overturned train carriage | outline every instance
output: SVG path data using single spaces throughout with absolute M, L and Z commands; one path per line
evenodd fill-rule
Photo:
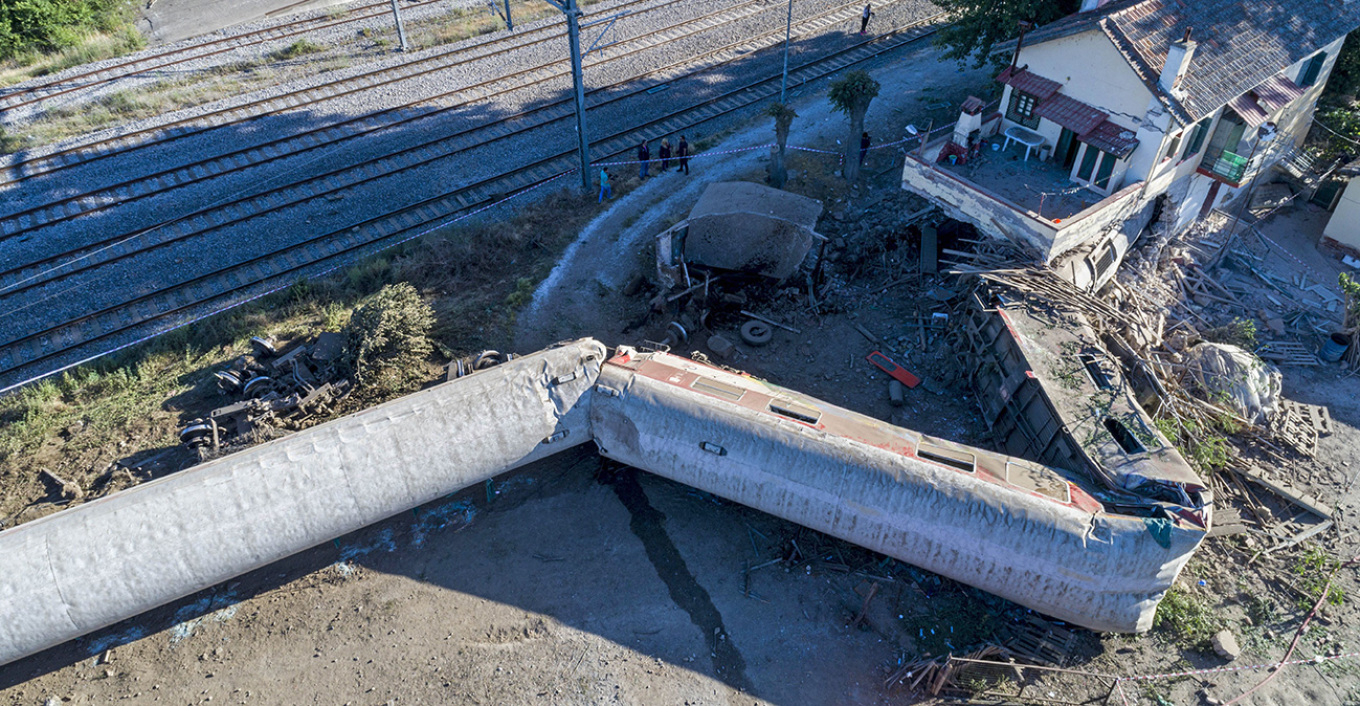
M 757 380 L 665 354 L 623 350 L 604 365 L 590 409 L 593 433 L 603 455 L 832 535 L 1004 597 L 1041 612 L 1097 630 L 1132 632 L 1149 629 L 1156 605 L 1206 533 L 1203 525 L 1173 517 L 1137 517 L 1108 512 L 1077 479 L 1031 462 L 927 437 Z
M 1088 320 L 1080 313 L 1002 286 L 979 286 L 962 326 L 973 352 L 973 383 L 982 411 L 1002 450 L 1092 479 L 1105 506 L 1130 514 L 1178 520 L 1207 527 L 1211 518 L 1212 494 L 1195 471 L 1161 433 L 1139 403 L 1132 383 L 1104 346 Z
M 1139 631 L 1149 628 L 1155 606 L 1203 536 L 1204 528 L 1188 521 L 1109 513 L 1077 479 L 1037 464 L 922 436 L 766 383 L 667 354 L 621 349 L 606 363 L 604 346 L 588 339 L 525 357 L 0 533 L 0 665 L 125 619 L 568 447 L 594 439 L 603 455 L 833 535 L 992 592 L 1041 612 L 1098 630 Z

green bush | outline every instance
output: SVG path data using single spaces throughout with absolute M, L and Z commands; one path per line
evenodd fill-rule
M 1174 585 L 1165 595 L 1155 611 L 1153 628 L 1164 631 L 1180 643 L 1195 649 L 1203 649 L 1208 646 L 1213 636 L 1222 626 L 1221 620 L 1213 613 L 1206 600 Z
M 130 3 L 125 0 L 8 0 L 0 4 L 0 59 L 8 60 L 26 52 L 50 53 L 77 46 L 93 33 L 116 34 L 125 33 L 128 25 Z
M 428 334 L 436 320 L 433 311 L 411 284 L 401 282 L 384 287 L 362 303 L 353 313 L 345 330 L 347 336 L 349 361 L 357 384 L 380 392 L 398 391 L 421 376 L 420 364 L 434 350 Z

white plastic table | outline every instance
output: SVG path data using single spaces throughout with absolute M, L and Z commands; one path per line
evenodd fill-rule
M 1033 149 L 1040 146 L 1045 143 L 1045 138 L 1038 133 L 1020 126 L 1013 126 L 1005 131 L 1006 139 L 1003 147 L 1003 151 L 1008 148 L 1013 141 L 1018 142 L 1026 146 L 1024 161 L 1027 161 Z

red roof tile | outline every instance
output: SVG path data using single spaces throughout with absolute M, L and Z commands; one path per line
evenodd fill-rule
M 1269 113 L 1274 113 L 1304 95 L 1304 89 L 1291 80 L 1282 76 L 1276 75 L 1267 80 L 1252 91 L 1263 108 Z
M 1235 113 L 1253 127 L 1260 126 L 1268 120 L 1268 115 L 1250 93 L 1245 93 L 1229 101 L 1228 105 Z
M 1038 103 L 1035 114 L 1069 129 L 1078 135 L 1086 134 L 1108 119 L 1108 114 L 1094 107 L 1060 93 L 1056 93 Z
M 1060 82 L 1053 81 L 1039 76 L 1023 68 L 1009 66 L 997 77 L 997 81 L 1010 85 L 1015 89 L 1034 96 L 1042 101 L 1057 92 L 1061 86 Z
M 1105 152 L 1113 154 L 1121 158 L 1128 156 L 1135 148 L 1139 144 L 1134 131 L 1107 120 L 1102 122 L 1086 134 L 1078 136 L 1080 140 Z

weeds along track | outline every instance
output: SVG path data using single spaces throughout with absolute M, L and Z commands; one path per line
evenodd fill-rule
M 140 150 L 159 146 L 213 130 L 308 107 L 434 73 L 485 61 L 495 61 L 510 53 L 565 38 L 566 32 L 554 24 L 523 30 L 511 35 L 495 36 L 456 45 L 442 51 L 280 94 L 231 105 L 48 152 L 0 159 L 0 187 Z M 609 7 L 610 12 L 645 6 L 631 11 L 635 14 L 651 12 L 683 3 L 687 0 L 627 0 Z M 380 112 L 389 113 L 415 107 L 438 97 L 423 97 Z M 355 121 L 369 116 L 358 116 Z
M 298 280 L 345 265 L 448 222 L 452 218 L 495 202 L 506 194 L 558 179 L 574 170 L 575 149 L 563 149 L 494 175 L 347 226 L 306 236 L 282 248 L 233 261 L 228 258 L 206 258 L 203 271 L 183 275 L 180 281 L 134 287 L 102 308 L 7 335 L 0 347 L 0 386 L 7 386 L 106 353 Z M 778 96 L 779 73 L 746 78 L 702 102 L 652 116 L 633 110 L 634 122 L 593 137 L 593 158 L 599 160 L 630 153 L 640 140 L 675 134 Z M 878 37 L 859 40 L 790 67 L 790 86 L 801 86 L 931 35 L 940 14 L 900 26 Z M 0 305 L 9 311 L 42 306 L 44 300 L 81 285 L 49 280 L 39 298 L 25 297 L 22 285 L 0 295 Z M 854 19 L 862 7 L 857 1 L 804 20 L 797 29 L 803 33 L 818 25 L 830 25 Z M 706 70 L 741 58 L 771 39 L 763 34 L 728 50 L 732 56 L 705 64 Z M 563 115 L 514 129 L 520 132 L 534 130 L 569 117 L 569 110 Z M 617 100 L 647 92 L 646 86 L 631 89 Z M 472 136 L 481 144 L 501 138 Z M 700 69 L 681 69 L 691 75 Z M 448 156 L 433 154 L 429 161 Z M 309 200 L 325 196 L 314 192 Z
M 319 149 L 331 149 L 347 141 L 453 113 L 490 96 L 540 85 L 569 75 L 569 61 L 562 59 L 387 107 L 208 157 L 56 199 L 16 212 L 0 214 L 0 241 L 27 235 L 35 230 L 184 187 Z M 271 114 L 405 80 L 419 74 L 475 63 L 526 47 L 565 37 L 565 32 L 554 27 L 531 30 L 541 35 L 531 38 L 521 35 L 519 42 L 468 58 L 444 54 L 397 67 L 400 71 L 375 71 L 358 81 L 343 80 L 343 86 L 329 86 L 316 100 L 306 95 L 310 90 L 257 103 L 276 103 L 266 109 Z M 676 23 L 629 41 L 629 53 L 587 63 L 587 67 L 629 58 L 637 52 L 676 42 L 716 26 L 768 10 L 767 0 L 746 0 L 723 10 Z M 687 0 L 666 0 L 634 12 L 640 14 L 682 3 Z M 10 270 L 0 271 L 0 288 L 13 281 Z M 194 134 L 221 126 L 209 125 L 191 129 Z M 412 110 L 430 104 L 438 105 L 421 111 Z M 161 143 L 190 133 L 169 136 Z M 434 60 L 432 65 L 413 67 Z M 105 151 L 100 157 L 118 153 Z M 648 1 L 639 0 L 624 7 Z
M 323 15 L 289 21 L 252 31 L 230 35 L 132 58 L 79 73 L 55 76 L 51 80 L 15 88 L 0 90 L 0 111 L 30 107 L 52 99 L 79 91 L 104 86 L 113 82 L 151 72 L 174 68 L 188 62 L 349 24 L 391 15 L 391 3 L 384 1 L 355 7 L 339 16 Z M 412 9 L 437 3 L 441 0 L 409 0 L 405 6 Z

